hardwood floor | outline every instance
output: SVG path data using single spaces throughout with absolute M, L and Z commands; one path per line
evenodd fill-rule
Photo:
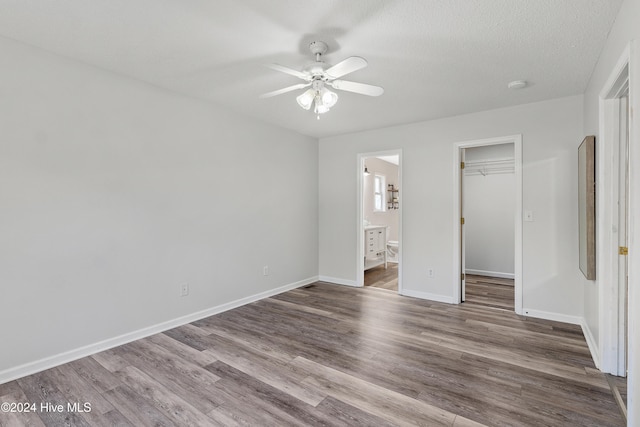
M 514 311 L 514 280 L 502 278 L 474 275 L 467 274 L 465 278 L 465 290 L 465 304 L 474 304 Z
M 400 296 L 370 288 L 354 288 L 317 283 L 229 311 L 18 380 L 0 385 L 0 401 L 37 403 L 36 413 L 0 413 L 2 426 L 116 425 L 331 426 L 409 426 L 624 426 L 605 375 L 595 369 L 579 326 L 521 317 L 513 313 L 472 304 L 450 305 Z M 66 406 L 68 402 L 91 403 L 91 412 L 39 410 L 41 403 Z
M 364 286 L 368 286 L 383 289 L 390 290 L 396 292 L 398 291 L 398 263 L 388 263 L 386 270 L 383 265 L 372 268 L 364 272 Z
M 625 419 L 626 419 L 627 415 L 627 377 L 619 377 L 607 374 L 606 376 L 612 390 L 615 399 Z

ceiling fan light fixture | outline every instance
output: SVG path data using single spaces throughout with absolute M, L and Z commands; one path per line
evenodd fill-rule
M 313 89 L 309 89 L 306 91 L 301 95 L 297 97 L 296 98 L 297 103 L 301 106 L 300 107 L 306 110 L 309 110 L 314 101 L 315 97 L 316 97 L 315 92 Z
M 316 102 L 315 106 L 314 113 L 319 114 L 323 114 L 329 111 L 330 109 L 331 108 L 327 106 L 321 102 Z
M 338 95 L 322 86 L 316 93 L 315 98 L 315 103 L 314 112 L 318 117 L 319 120 L 319 115 L 328 112 L 336 103 L 338 99 Z
M 338 101 L 338 94 L 328 89 L 327 86 L 337 90 L 341 90 L 369 96 L 378 96 L 385 92 L 383 88 L 367 84 L 344 80 L 340 80 L 341 77 L 361 69 L 367 66 L 367 62 L 363 57 L 351 56 L 332 66 L 328 66 L 322 59 L 322 55 L 327 51 L 328 45 L 321 41 L 314 41 L 309 46 L 311 52 L 315 57 L 315 62 L 306 66 L 300 71 L 277 64 L 271 64 L 269 67 L 277 71 L 294 76 L 304 81 L 304 82 L 260 95 L 260 98 L 268 98 L 311 86 L 307 91 L 296 97 L 297 103 L 305 110 L 310 110 L 313 104 L 314 112 L 319 120 L 321 114 L 328 112 Z
M 322 100 L 323 105 L 324 105 L 328 108 L 329 108 L 333 107 L 336 103 L 338 99 L 338 95 L 336 93 L 329 90 L 325 88 L 324 87 L 320 93 Z

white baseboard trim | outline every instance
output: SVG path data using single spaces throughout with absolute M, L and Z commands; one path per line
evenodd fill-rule
M 444 295 L 434 294 L 418 291 L 403 289 L 401 295 L 418 298 L 426 300 L 451 304 L 455 304 L 453 297 Z
M 577 325 L 582 325 L 583 321 L 583 318 L 578 316 L 572 316 L 558 313 L 542 311 L 533 309 L 523 308 L 523 315 L 525 316 L 555 321 Z
M 523 311 L 523 315 L 542 319 L 562 322 L 581 326 L 582 330 L 595 366 L 600 370 L 600 357 L 598 345 L 591 331 L 583 317 L 576 316 L 572 316 L 556 313 L 534 310 L 525 308 Z
M 0 371 L 0 384 L 1 384 L 58 366 L 103 351 L 177 327 L 226 311 L 275 295 L 313 283 L 318 281 L 318 275 L 253 295 L 203 310 L 154 325 L 131 332 L 95 343 L 15 367 Z
M 601 369 L 600 357 L 598 345 L 585 319 L 583 317 L 581 324 L 582 330 L 593 360 L 595 365 L 599 369 Z
M 355 287 L 362 287 L 357 284 L 356 281 L 326 276 L 325 276 L 320 275 L 318 279 L 319 281 L 342 285 L 346 286 Z
M 503 278 L 511 279 L 515 279 L 515 274 L 511 273 L 508 273 L 489 271 L 470 269 L 465 269 L 465 273 L 467 274 L 485 276 Z

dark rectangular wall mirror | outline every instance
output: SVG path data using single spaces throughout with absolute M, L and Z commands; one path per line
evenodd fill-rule
M 579 217 L 579 268 L 588 280 L 595 280 L 596 276 L 595 257 L 595 156 L 595 136 L 587 136 L 580 145 L 578 151 L 578 177 L 579 181 L 578 185 Z

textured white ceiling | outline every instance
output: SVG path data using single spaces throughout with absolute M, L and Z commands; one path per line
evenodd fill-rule
M 316 137 L 326 136 L 448 116 L 583 93 L 622 0 L 213 0 L 0 0 L 0 35 L 135 78 L 183 94 L 203 99 L 258 119 Z M 260 94 L 300 82 L 297 78 L 263 67 L 273 62 L 299 69 L 312 60 L 307 45 L 312 40 L 323 40 L 330 46 L 325 61 L 332 65 L 353 54 L 368 59 L 369 67 L 350 74 L 345 79 L 382 86 L 386 91 L 378 99 L 339 91 L 339 103 L 318 121 L 312 112 L 302 110 L 295 101 L 297 91 L 267 99 L 257 99 Z M 520 91 L 509 91 L 505 85 L 515 79 L 527 79 L 532 85 Z

